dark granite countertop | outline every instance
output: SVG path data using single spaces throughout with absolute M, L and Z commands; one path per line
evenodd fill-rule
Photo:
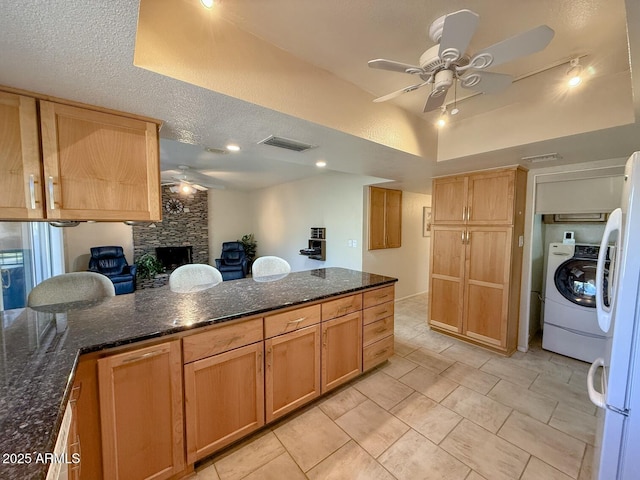
M 65 408 L 79 355 L 155 338 L 209 325 L 360 290 L 395 283 L 395 278 L 340 268 L 328 268 L 293 273 L 271 282 L 259 282 L 249 279 L 230 281 L 197 293 L 183 294 L 172 293 L 167 287 L 142 290 L 132 294 L 113 297 L 100 301 L 11 310 L 0 313 L 0 479 L 15 479 L 44 478 L 48 465 L 36 463 L 37 453 L 52 452 Z M 24 454 L 22 464 L 17 464 L 11 454 Z M 31 461 L 27 461 L 26 454 L 30 454 Z

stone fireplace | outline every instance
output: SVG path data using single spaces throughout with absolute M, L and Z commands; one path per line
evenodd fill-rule
M 185 195 L 170 192 L 169 188 L 165 185 L 162 189 L 162 207 L 163 217 L 161 222 L 144 223 L 133 226 L 134 261 L 145 253 L 151 253 L 155 255 L 162 261 L 166 261 L 165 267 L 168 273 L 180 265 L 186 263 L 209 263 L 208 230 L 208 191 L 197 191 L 193 194 Z

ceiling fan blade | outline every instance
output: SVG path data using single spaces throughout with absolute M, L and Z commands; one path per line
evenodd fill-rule
M 445 17 L 440 41 L 439 56 L 444 61 L 448 60 L 455 61 L 464 55 L 473 36 L 477 28 L 479 19 L 479 15 L 469 10 L 465 9 L 446 15 Z
M 412 85 L 386 95 L 377 98 L 372 101 L 378 103 L 386 101 L 394 98 L 399 96 L 404 93 L 408 93 L 428 84 L 429 82 L 422 82 L 424 83 Z
M 513 81 L 512 77 L 509 75 L 490 72 L 473 72 L 460 79 L 460 82 L 462 87 L 485 93 L 498 93 L 509 87 Z
M 398 72 L 403 73 L 424 73 L 424 71 L 421 67 L 417 66 L 389 60 L 381 59 L 376 59 L 368 62 L 368 67 L 379 69 Z
M 444 103 L 446 96 L 446 92 L 444 92 L 439 95 L 434 96 L 433 93 L 429 96 L 425 105 L 423 112 L 427 112 L 439 109 Z
M 517 58 L 532 54 L 544 49 L 550 42 L 555 34 L 554 30 L 544 24 L 535 28 L 508 38 L 485 49 L 475 54 L 470 62 L 470 68 L 484 68 L 493 67 L 513 60 Z

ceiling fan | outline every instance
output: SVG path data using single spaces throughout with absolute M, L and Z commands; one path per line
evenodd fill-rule
M 415 84 L 375 99 L 374 102 L 382 102 L 431 84 L 432 88 L 424 108 L 424 112 L 436 110 L 443 105 L 447 91 L 456 81 L 460 81 L 460 86 L 483 93 L 497 93 L 507 88 L 513 81 L 509 75 L 484 71 L 487 69 L 542 50 L 549 44 L 555 32 L 545 24 L 506 39 L 471 55 L 466 51 L 478 25 L 479 15 L 466 9 L 441 16 L 429 26 L 429 38 L 437 44 L 424 52 L 419 60 L 419 65 L 412 65 L 385 59 L 376 59 L 368 62 L 369 67 L 420 76 L 422 83 Z
M 186 194 L 193 193 L 197 191 L 205 191 L 211 189 L 222 189 L 226 188 L 222 185 L 214 183 L 215 179 L 185 165 L 179 165 L 177 170 L 166 170 L 162 171 L 162 186 L 170 186 L 173 193 L 182 193 Z

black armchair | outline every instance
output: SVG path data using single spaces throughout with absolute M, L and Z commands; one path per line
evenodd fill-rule
M 222 249 L 221 258 L 215 260 L 217 269 L 221 272 L 224 281 L 243 278 L 248 274 L 248 259 L 245 254 L 244 248 L 241 242 L 223 242 Z
M 101 246 L 91 248 L 91 257 L 89 261 L 89 271 L 100 273 L 108 277 L 114 285 L 116 295 L 135 292 L 136 265 L 129 265 L 123 253 L 123 248 L 119 246 Z

